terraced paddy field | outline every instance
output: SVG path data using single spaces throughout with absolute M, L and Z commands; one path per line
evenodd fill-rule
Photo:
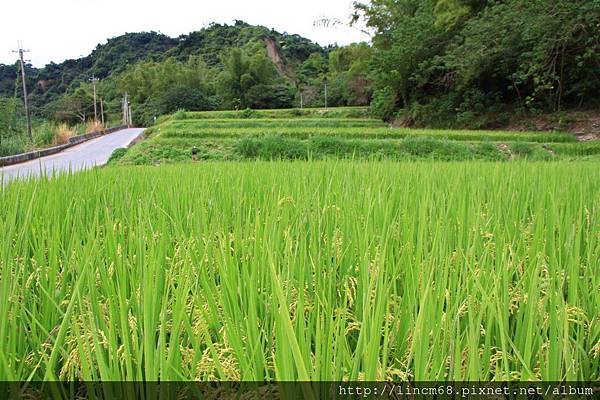
M 600 173 L 597 162 L 412 162 L 331 160 L 307 162 L 219 162 L 161 166 L 112 167 L 44 180 L 8 183 L 0 192 L 0 366 L 0 380 L 255 380 L 524 380 L 567 381 L 600 379 Z
M 120 164 L 158 164 L 168 162 L 215 160 L 308 160 L 333 159 L 443 160 L 447 161 L 476 160 L 496 161 L 522 159 L 535 160 L 549 160 L 595 158 L 600 157 L 600 142 L 579 143 L 574 135 L 557 132 L 530 132 L 435 130 L 392 128 L 381 121 L 368 118 L 367 110 L 360 108 L 343 108 L 328 110 L 282 110 L 179 113 L 161 120 L 159 124 L 148 130 L 149 139 L 137 146 L 120 159 Z

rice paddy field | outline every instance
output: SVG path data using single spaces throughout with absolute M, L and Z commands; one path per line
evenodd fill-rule
M 584 144 L 563 133 L 401 130 L 367 118 L 364 109 L 342 109 L 328 111 L 300 110 L 182 113 L 162 119 L 148 134 L 148 139 L 113 158 L 112 165 L 78 174 L 11 182 L 0 186 L 0 376 L 0 381 L 363 381 L 599 381 L 600 375 L 600 169 L 595 157 L 600 148 L 595 142 Z
M 600 170 L 595 162 L 532 163 L 344 161 L 260 162 L 224 162 L 156 167 L 113 167 L 45 180 L 10 183 L 1 189 L 0 208 L 0 353 L 0 380 L 425 380 L 600 380 Z
M 367 108 L 342 108 L 326 110 L 256 110 L 209 112 L 179 112 L 172 116 L 161 118 L 158 124 L 148 130 L 148 139 L 125 154 L 120 154 L 119 165 L 154 165 L 168 163 L 200 161 L 287 160 L 326 160 L 330 159 L 411 161 L 420 160 L 455 161 L 511 161 L 523 159 L 538 161 L 588 159 L 600 159 L 600 142 L 579 143 L 575 135 L 559 132 L 527 132 L 446 130 L 393 128 L 379 120 L 369 118 Z

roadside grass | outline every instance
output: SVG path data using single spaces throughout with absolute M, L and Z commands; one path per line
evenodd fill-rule
M 350 380 L 485 381 L 492 380 L 593 381 L 600 379 L 600 203 L 600 171 L 594 162 L 516 163 L 363 162 L 330 161 L 322 162 L 233 162 L 153 167 L 112 167 L 47 179 L 8 183 L 0 192 L 0 266 L 0 380 L 168 381 L 193 380 Z
M 24 130 L 22 134 L 12 137 L 2 137 L 0 141 L 0 157 L 8 156 L 67 143 L 71 137 L 80 135 L 107 128 L 99 123 L 90 122 L 77 124 L 72 126 L 64 123 L 58 123 L 46 121 L 35 121 L 32 130 L 32 141 L 27 136 Z
M 0 157 L 8 156 L 24 152 L 27 147 L 29 142 L 25 135 L 20 135 L 15 137 L 4 137 L 0 138 Z

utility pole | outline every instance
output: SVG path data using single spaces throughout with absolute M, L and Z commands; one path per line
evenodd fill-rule
M 32 134 L 32 130 L 31 115 L 29 109 L 27 88 L 26 83 L 25 62 L 24 57 L 24 53 L 29 52 L 29 50 L 24 50 L 21 43 L 19 43 L 19 50 L 13 51 L 15 53 L 19 53 L 23 91 L 24 101 L 24 105 L 27 119 L 28 133 L 29 138 L 32 142 L 33 139 Z
M 127 115 L 127 105 L 128 101 L 127 99 L 128 95 L 126 92 L 122 101 L 122 125 L 126 125 L 128 120 Z
M 97 83 L 99 79 L 94 76 L 93 75 L 90 79 L 90 80 L 92 83 L 93 87 L 94 107 L 94 120 L 95 126 L 98 122 L 97 111 L 97 104 L 96 85 L 96 81 Z
M 123 105 L 123 125 L 131 126 L 132 124 L 132 118 L 131 105 L 130 105 L 128 93 L 124 94 L 123 102 L 122 107 Z
M 100 98 L 101 122 L 103 127 L 105 123 L 104 114 L 103 100 L 104 99 Z
M 324 82 L 325 86 L 324 90 L 325 102 L 325 108 L 327 111 L 328 107 L 327 89 L 327 78 L 326 76 Z

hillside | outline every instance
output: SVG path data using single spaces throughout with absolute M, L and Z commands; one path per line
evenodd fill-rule
M 303 37 L 275 31 L 262 26 L 253 26 L 241 21 L 237 21 L 234 25 L 213 24 L 204 29 L 174 38 L 155 32 L 129 33 L 110 39 L 104 44 L 98 45 L 92 53 L 82 58 L 67 60 L 58 64 L 52 63 L 42 68 L 27 67 L 28 85 L 32 105 L 35 112 L 39 112 L 42 107 L 56 100 L 70 89 L 74 89 L 94 75 L 102 79 L 112 77 L 139 61 L 162 61 L 171 57 L 184 63 L 190 56 L 199 56 L 211 67 L 219 66 L 222 54 L 235 47 L 243 47 L 253 42 L 262 43 L 266 48 L 265 39 L 276 44 L 283 60 L 291 65 L 298 65 L 314 53 L 326 54 L 327 50 Z M 19 69 L 16 63 L 12 65 L 0 64 L 0 96 L 9 97 L 15 95 L 15 87 L 19 87 L 18 76 Z

